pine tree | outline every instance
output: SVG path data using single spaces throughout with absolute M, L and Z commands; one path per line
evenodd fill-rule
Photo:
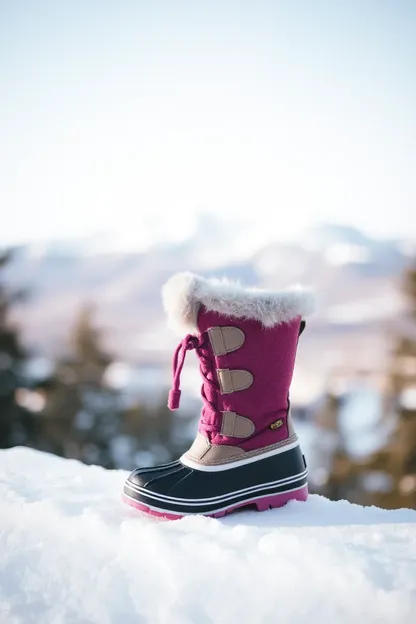
M 130 457 L 126 457 L 124 468 L 132 468 L 136 465 L 154 465 L 174 460 L 184 453 L 190 446 L 193 440 L 193 427 L 195 416 L 190 414 L 175 415 L 168 409 L 166 401 L 167 393 L 162 390 L 158 401 L 152 405 L 147 405 L 138 403 L 124 410 L 121 414 L 121 430 L 124 435 L 131 439 L 133 443 L 130 447 Z
M 396 407 L 397 417 L 397 425 L 390 449 L 390 459 L 389 466 L 394 485 L 391 499 L 394 506 L 401 506 L 416 507 L 416 266 L 405 271 L 403 289 L 407 303 L 407 314 L 394 351 L 391 369 L 390 385 Z
M 345 448 L 343 437 L 340 429 L 339 416 L 342 398 L 329 389 L 323 399 L 322 404 L 315 417 L 316 430 L 313 448 L 313 453 L 316 458 L 314 470 L 312 470 L 311 481 L 312 489 L 332 500 L 340 500 L 347 497 L 347 493 L 351 487 L 352 465 Z M 313 482 L 318 474 L 318 484 Z
M 73 355 L 73 364 L 77 371 L 80 382 L 91 386 L 100 387 L 102 382 L 102 376 L 112 359 L 102 346 L 102 337 L 94 322 L 94 306 L 87 302 L 81 309 L 75 324 L 71 341 L 71 348 Z
M 390 480 L 390 485 L 383 491 L 373 496 L 371 503 L 387 508 L 398 508 L 405 507 L 416 508 L 416 266 L 405 271 L 402 290 L 407 304 L 407 310 L 395 334 L 395 342 L 390 363 L 388 381 L 388 401 L 392 414 L 393 426 L 393 433 L 390 440 L 386 446 L 372 456 L 367 463 L 367 468 L 381 472 Z
M 58 360 L 54 375 L 47 391 L 47 401 L 42 417 L 43 428 L 42 433 L 43 448 L 59 455 L 76 458 L 87 463 L 94 463 L 109 467 L 115 467 L 112 455 L 112 442 L 118 430 L 119 395 L 105 385 L 105 372 L 112 359 L 102 346 L 102 339 L 94 320 L 94 307 L 87 303 L 80 311 L 70 336 L 69 355 Z
M 34 445 L 36 436 L 36 428 L 34 419 L 31 413 L 20 405 L 16 399 L 20 388 L 24 387 L 24 381 L 21 374 L 21 368 L 24 362 L 26 354 L 20 340 L 18 329 L 13 325 L 10 319 L 12 308 L 25 295 L 22 291 L 14 292 L 2 281 L 0 285 L 0 448 L 8 448 L 17 445 Z M 12 259 L 12 251 L 7 251 L 0 254 L 0 277 Z

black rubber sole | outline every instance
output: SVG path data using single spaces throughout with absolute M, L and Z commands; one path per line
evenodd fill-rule
M 287 501 L 287 494 L 293 493 L 292 498 L 304 500 L 307 495 L 307 471 L 306 462 L 299 445 L 292 449 L 236 467 L 231 467 L 224 470 L 208 472 L 187 467 L 179 461 L 149 469 L 141 469 L 133 471 L 125 482 L 124 495 L 126 502 L 150 513 L 154 511 L 157 515 L 170 514 L 178 517 L 190 514 L 215 515 L 225 513 L 230 509 L 272 498 L 272 506 L 282 506 L 276 503 Z

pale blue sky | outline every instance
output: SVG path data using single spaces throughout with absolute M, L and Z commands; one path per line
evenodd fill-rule
M 397 0 L 251 0 L 111 0 L 0 0 L 0 207 L 1 213 L 0 244 L 111 231 L 128 246 L 140 245 L 157 234 L 176 236 L 191 230 L 197 209 L 244 220 L 255 218 L 269 235 L 290 235 L 307 222 L 324 219 L 346 221 L 377 235 L 416 234 L 416 84 L 416 2 Z

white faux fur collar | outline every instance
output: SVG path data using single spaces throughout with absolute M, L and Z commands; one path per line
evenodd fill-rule
M 165 310 L 167 314 L 169 326 L 180 334 L 187 333 L 198 333 L 197 322 L 198 311 L 201 304 L 208 309 L 231 317 L 258 320 L 266 327 L 271 327 L 280 323 L 289 321 L 299 316 L 304 317 L 311 313 L 314 307 L 314 298 L 311 292 L 299 286 L 294 286 L 286 290 L 278 291 L 270 291 L 253 287 L 245 287 L 226 278 L 211 278 L 207 279 L 189 272 L 176 273 L 167 281 L 162 290 L 162 297 Z

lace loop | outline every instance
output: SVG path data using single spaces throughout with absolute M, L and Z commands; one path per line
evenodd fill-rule
M 168 408 L 173 411 L 179 408 L 181 392 L 180 387 L 180 377 L 183 367 L 187 351 L 197 348 L 199 341 L 197 337 L 190 334 L 188 334 L 180 343 L 175 351 L 173 359 L 173 384 L 169 393 L 168 404 Z
M 210 359 L 204 352 L 205 340 L 203 334 L 199 337 L 194 335 L 188 334 L 179 344 L 175 351 L 173 359 L 173 380 L 172 387 L 169 393 L 168 402 L 168 408 L 173 411 L 179 408 L 181 395 L 180 384 L 180 377 L 183 367 L 187 351 L 195 349 L 201 362 L 200 370 L 205 382 L 201 389 L 201 393 L 203 400 L 207 407 L 216 412 L 216 408 L 215 403 L 209 400 L 205 387 L 205 383 L 213 391 L 209 393 L 215 395 L 217 391 L 217 385 L 213 379 L 209 379 L 208 374 L 211 373 L 212 378 L 214 374 L 210 366 Z

